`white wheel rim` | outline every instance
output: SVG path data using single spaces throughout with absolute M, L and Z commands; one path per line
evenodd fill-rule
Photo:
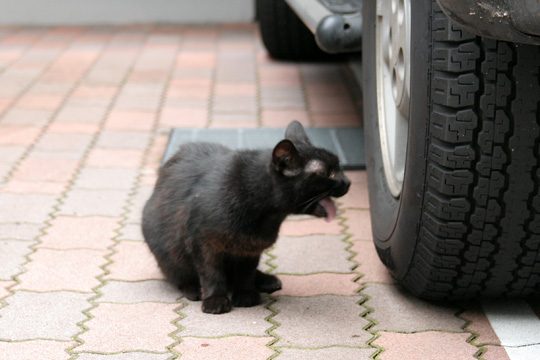
M 410 0 L 377 0 L 376 37 L 376 74 L 378 118 L 381 148 L 384 172 L 388 187 L 394 197 L 400 197 L 403 183 L 408 133 L 408 125 L 410 101 Z

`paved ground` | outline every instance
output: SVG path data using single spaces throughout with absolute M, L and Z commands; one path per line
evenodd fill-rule
M 377 258 L 371 241 L 365 172 L 350 173 L 353 184 L 350 194 L 341 201 L 339 220 L 329 224 L 319 220 L 296 218 L 285 222 L 277 245 L 266 255 L 262 268 L 279 274 L 285 286 L 281 292 L 265 299 L 265 305 L 216 316 L 201 314 L 200 303 L 189 302 L 164 281 L 140 236 L 140 209 L 151 190 L 170 127 L 230 127 L 283 126 L 294 118 L 312 126 L 356 125 L 360 120 L 339 65 L 287 64 L 272 62 L 266 55 L 252 26 L 216 28 L 130 27 L 111 29 L 75 28 L 0 28 L 0 359 L 158 360 L 171 358 L 194 359 L 366 359 L 376 356 L 382 359 L 508 359 L 505 350 L 483 312 L 476 306 L 435 306 L 412 298 L 399 291 Z

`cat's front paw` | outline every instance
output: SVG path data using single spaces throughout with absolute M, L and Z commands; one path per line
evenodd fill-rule
M 234 306 L 241 307 L 251 307 L 257 305 L 261 303 L 261 297 L 258 291 L 244 291 L 242 292 L 238 292 L 233 294 L 233 302 Z
M 281 281 L 276 276 L 264 273 L 258 270 L 257 270 L 255 278 L 255 285 L 257 289 L 261 292 L 268 293 L 272 293 L 281 289 L 282 285 Z
M 204 299 L 202 303 L 202 311 L 205 313 L 216 314 L 220 314 L 230 312 L 232 308 L 231 302 L 227 296 L 211 296 L 211 297 Z

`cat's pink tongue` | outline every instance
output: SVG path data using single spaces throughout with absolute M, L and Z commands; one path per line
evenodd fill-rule
M 337 210 L 334 201 L 329 197 L 327 197 L 319 201 L 319 205 L 321 205 L 325 210 L 327 215 L 326 216 L 326 221 L 329 222 L 333 220 L 335 218 Z

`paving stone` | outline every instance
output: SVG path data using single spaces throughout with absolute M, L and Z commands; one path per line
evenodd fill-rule
M 149 303 L 123 304 L 102 303 L 92 311 L 93 318 L 85 324 L 90 329 L 79 337 L 85 342 L 76 351 L 106 352 L 124 352 L 136 349 L 150 351 L 164 351 L 166 346 L 172 343 L 172 339 L 167 335 L 177 329 L 171 322 L 179 316 L 175 311 L 177 304 Z
M 143 152 L 140 150 L 108 149 L 94 148 L 96 149 L 91 150 L 87 159 L 86 164 L 91 167 L 114 168 L 139 168 Z
M 183 337 L 181 343 L 175 347 L 175 350 L 181 353 L 183 360 L 212 360 L 216 359 L 227 360 L 266 360 L 274 353 L 267 345 L 273 338 L 269 337 L 259 337 L 233 336 L 223 338 L 211 339 Z
M 98 148 L 102 148 L 125 149 L 145 149 L 148 143 L 149 139 L 149 134 L 141 132 L 129 132 L 125 131 L 121 132 L 113 131 L 102 131 L 99 137 L 96 145 Z
M 123 241 L 115 248 L 116 252 L 112 257 L 113 263 L 109 267 L 110 272 L 106 277 L 110 279 L 131 281 L 146 280 L 162 280 L 164 277 L 158 267 L 157 262 L 145 243 L 141 242 L 131 242 Z
M 108 281 L 101 290 L 102 296 L 96 301 L 101 302 L 126 303 L 151 302 L 176 303 L 177 299 L 181 297 L 182 295 L 178 289 L 173 285 L 163 280 L 148 280 L 146 281 L 129 282 L 119 281 Z
M 347 176 L 352 183 L 359 183 L 368 185 L 367 184 L 367 172 L 365 171 L 361 171 L 355 170 L 353 171 L 345 171 L 346 176 Z
M 87 300 L 89 295 L 78 293 L 62 291 L 58 292 L 41 293 L 18 291 L 7 299 L 8 305 L 0 310 L 0 339 L 7 340 L 45 339 L 67 341 L 80 330 L 76 324 L 86 318 L 81 311 L 89 307 Z
M 65 134 L 53 133 L 47 133 L 36 143 L 35 147 L 37 150 L 54 151 L 67 151 L 80 152 L 84 151 L 89 144 L 92 138 L 91 134 L 70 134 L 70 136 L 66 136 Z
M 34 142 L 40 131 L 40 127 L 34 126 L 19 126 L 15 125 L 13 126 L 2 126 L 0 132 L 0 145 L 19 145 L 26 146 Z
M 128 190 L 132 187 L 138 172 L 134 169 L 101 168 L 83 168 L 79 174 L 75 182 L 74 187 L 80 189 L 107 189 Z
M 346 195 L 342 197 L 337 199 L 340 208 L 358 208 L 369 209 L 369 199 L 367 183 L 352 182 L 349 191 Z
M 215 337 L 241 335 L 258 336 L 267 336 L 266 330 L 272 326 L 265 320 L 272 313 L 265 308 L 263 304 L 247 308 L 234 308 L 231 312 L 219 315 L 219 322 L 216 317 L 202 312 L 201 307 L 201 302 L 188 302 L 187 306 L 180 311 L 187 316 L 181 320 L 181 324 L 184 328 L 181 333 L 182 337 L 187 337 L 191 336 L 200 337 Z
M 126 220 L 131 223 L 141 223 L 142 214 L 144 206 L 151 195 L 153 191 L 153 186 L 140 186 L 137 190 L 136 194 L 131 198 L 131 206 L 129 207 L 129 211 L 128 216 Z
M 60 214 L 64 215 L 87 216 L 111 216 L 115 217 L 119 216 L 124 212 L 123 207 L 128 196 L 128 192 L 119 190 L 102 190 L 76 189 L 69 192 L 64 202 L 61 207 Z
M 70 105 L 62 108 L 55 118 L 55 122 L 61 122 L 94 123 L 98 123 L 102 120 L 105 115 L 107 109 L 106 106 L 80 106 Z
M 34 223 L 41 223 L 47 219 L 49 213 L 53 210 L 52 208 L 55 201 L 55 196 L 36 194 L 14 194 L 0 193 L 0 222 L 6 223 L 9 222 Z
M 0 280 L 0 299 L 8 295 L 9 294 L 8 287 L 9 287 L 16 283 L 13 281 L 8 281 Z
M 359 286 L 353 280 L 358 276 L 355 274 L 343 274 L 321 273 L 322 274 L 302 275 L 280 275 L 279 277 L 283 285 L 283 289 L 275 293 L 276 295 L 299 296 L 315 296 L 328 294 L 341 295 L 355 295 Z
M 261 122 L 263 126 L 276 127 L 284 128 L 293 120 L 297 120 L 305 126 L 309 126 L 310 122 L 309 117 L 309 113 L 305 110 L 295 110 L 289 109 L 285 110 L 267 109 L 262 111 L 261 116 Z
M 40 228 L 44 225 L 40 224 L 25 223 L 17 222 L 12 223 L 0 223 L 0 238 L 4 239 L 25 240 L 34 240 L 40 233 Z
M 65 216 L 59 216 L 51 220 L 51 226 L 45 231 L 47 232 L 41 239 L 41 243 L 37 246 L 56 249 L 66 249 L 83 248 L 103 250 L 112 244 L 112 239 L 115 235 L 115 230 L 119 225 L 120 218 L 92 216 L 79 217 Z
M 345 219 L 345 224 L 347 227 L 346 231 L 352 235 L 352 239 L 357 240 L 372 240 L 372 235 L 370 214 L 369 210 L 346 209 L 342 215 Z
M 329 223 L 322 219 L 318 219 L 309 217 L 311 218 L 299 220 L 291 220 L 287 219 L 281 226 L 280 231 L 280 235 L 285 236 L 295 236 L 316 235 L 321 234 L 338 235 L 342 232 L 342 228 L 337 220 L 335 220 Z
M 331 347 L 332 348 L 314 349 L 304 349 L 280 348 L 281 354 L 276 358 L 280 360 L 327 360 L 331 359 L 348 360 L 369 360 L 374 352 L 374 350 L 370 348 L 363 349 L 359 348 Z
M 434 331 L 423 332 L 408 334 L 401 333 L 381 332 L 380 337 L 375 340 L 375 344 L 381 346 L 386 350 L 380 355 L 381 359 L 390 360 L 417 359 L 430 360 L 439 360 L 449 356 L 453 360 L 465 360 L 472 359 L 478 349 L 466 342 L 468 338 L 469 334 L 465 333 L 449 333 Z
M 79 360 L 166 360 L 170 358 L 170 354 L 166 353 L 162 354 L 151 353 L 145 352 L 123 352 L 125 353 L 108 355 L 104 354 L 98 354 L 82 353 L 76 358 Z
M 24 270 L 23 264 L 26 262 L 25 256 L 32 252 L 31 251 L 30 247 L 33 243 L 26 241 L 4 240 L 0 240 L 0 279 L 6 280 L 10 280 L 13 276 L 18 274 Z
M 71 123 L 65 122 L 54 122 L 47 127 L 47 132 L 51 133 L 68 134 L 93 134 L 97 132 L 99 128 L 99 124 L 91 123 L 75 122 Z
M 0 341 L 0 354 L 2 354 L 2 360 L 26 360 L 45 359 L 66 360 L 70 358 L 69 354 L 64 350 L 72 344 L 69 342 L 65 342 L 41 340 L 31 340 L 33 341 L 15 342 L 4 342 Z
M 357 126 L 361 126 L 362 120 L 360 116 L 356 113 L 333 114 L 329 113 L 311 113 L 311 120 L 315 127 L 333 127 L 344 126 L 342 127 L 350 126 L 352 127 Z
M 476 307 L 467 310 L 462 313 L 460 317 L 465 319 L 469 321 L 469 323 L 466 330 L 471 332 L 477 335 L 474 344 L 485 345 L 483 344 L 499 345 L 500 341 L 498 337 L 491 326 L 487 318 L 481 309 Z
M 21 194 L 45 194 L 54 195 L 58 196 L 65 190 L 66 184 L 61 182 L 52 182 L 30 181 L 26 181 L 10 180 L 2 189 L 3 192 Z
M 357 254 L 353 258 L 359 265 L 356 271 L 362 275 L 362 278 L 358 281 L 361 283 L 370 283 L 370 282 L 391 284 L 395 283 L 389 271 L 380 260 L 375 248 L 375 246 L 372 241 L 361 241 L 355 240 L 353 243 L 351 250 Z
M 31 255 L 31 262 L 26 266 L 27 271 L 20 276 L 20 284 L 15 287 L 19 289 L 42 291 L 71 290 L 75 291 L 91 292 L 93 288 L 100 284 L 96 278 L 102 271 L 99 266 L 105 263 L 103 257 L 106 251 L 90 250 L 70 250 L 66 251 L 47 249 L 39 249 Z
M 279 313 L 273 319 L 281 325 L 273 331 L 280 337 L 276 345 L 281 346 L 308 347 L 321 347 L 335 345 L 366 346 L 366 342 L 373 336 L 362 328 L 370 323 L 359 315 L 366 310 L 357 304 L 362 299 L 358 296 L 345 296 L 325 295 L 313 297 L 279 297 L 278 301 L 272 305 Z
M 324 272 L 336 272 L 349 273 L 353 265 L 346 259 L 350 256 L 345 249 L 346 245 L 342 240 L 343 236 L 331 235 L 311 235 L 313 236 L 295 237 L 280 237 L 274 246 L 272 253 L 277 258 L 273 261 L 277 266 L 276 273 L 287 273 L 294 274 Z M 329 258 L 328 254 L 333 254 Z
M 78 165 L 78 161 L 65 159 L 57 159 L 51 158 L 47 159 L 27 158 L 19 165 L 12 178 L 15 180 L 24 181 L 37 181 L 66 182 L 70 180 Z
M 136 223 L 138 224 L 127 224 L 120 230 L 120 234 L 119 239 L 121 240 L 125 240 L 144 241 L 141 225 L 141 224 Z M 139 213 L 139 217 L 141 216 Z
M 41 126 L 47 123 L 53 113 L 52 110 L 34 109 L 25 109 L 13 107 L 2 117 L 2 123 L 5 124 L 28 125 L 32 125 Z
M 154 112 L 119 110 L 113 110 L 108 116 L 105 124 L 105 128 L 111 130 L 143 131 L 151 131 L 156 115 Z
M 504 347 L 500 346 L 484 346 L 485 350 L 484 354 L 482 355 L 482 359 L 487 360 L 511 360 L 508 355 Z M 515 359 L 523 359 L 519 357 Z M 533 358 L 533 360 L 535 359 L 537 358 Z
M 22 156 L 26 149 L 24 146 L 15 146 L 12 145 L 8 146 L 0 146 L 0 162 L 5 163 L 13 163 L 15 162 Z
M 367 305 L 375 310 L 369 315 L 378 322 L 373 328 L 380 331 L 389 331 L 412 332 L 435 330 L 445 331 L 462 332 L 465 321 L 456 317 L 457 308 L 438 306 L 416 298 L 401 291 L 395 285 L 373 284 L 369 284 L 362 292 L 370 297 Z

